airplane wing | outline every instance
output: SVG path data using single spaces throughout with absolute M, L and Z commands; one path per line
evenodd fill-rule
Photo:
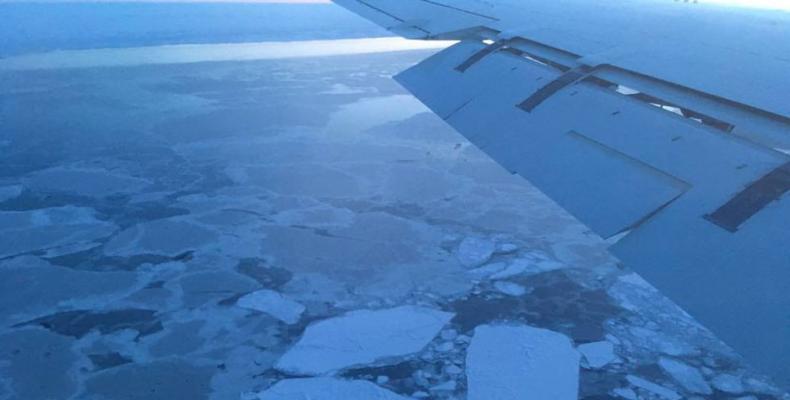
M 454 39 L 460 42 L 398 75 L 396 79 L 443 119 L 512 173 L 520 174 L 604 238 L 620 238 L 610 250 L 754 364 L 774 376 L 779 383 L 790 388 L 790 140 L 790 12 L 746 9 L 663 0 L 614 0 L 603 2 L 584 0 L 334 0 L 341 5 L 407 38 Z

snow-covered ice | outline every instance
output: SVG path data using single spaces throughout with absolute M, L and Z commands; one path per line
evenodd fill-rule
M 579 373 L 579 354 L 573 347 L 570 340 L 560 333 L 528 326 L 486 325 L 476 327 L 472 341 L 467 351 L 468 400 L 522 400 L 535 399 L 576 400 L 578 395 Z
M 242 297 L 237 301 L 237 305 L 243 308 L 255 310 L 263 312 L 286 323 L 291 324 L 298 322 L 306 308 L 301 304 L 285 297 L 279 292 L 264 289 L 250 293 Z
M 453 316 L 453 314 L 433 309 L 414 306 L 403 306 L 389 309 L 352 311 L 341 316 L 320 321 L 309 326 L 300 340 L 280 358 L 276 364 L 277 369 L 288 373 L 308 375 L 321 375 L 352 366 L 372 363 L 385 358 L 408 355 L 419 351 L 432 340 Z

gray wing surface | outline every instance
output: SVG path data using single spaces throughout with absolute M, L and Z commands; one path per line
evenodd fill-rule
M 623 236 L 610 250 L 714 332 L 756 366 L 773 375 L 779 384 L 790 387 L 790 156 L 790 12 L 733 8 L 658 0 L 593 2 L 586 0 L 505 0 L 497 2 L 474 0 L 334 0 L 341 5 L 407 38 L 454 39 L 460 42 L 398 75 L 396 79 L 443 119 L 512 173 L 520 174 L 604 238 Z

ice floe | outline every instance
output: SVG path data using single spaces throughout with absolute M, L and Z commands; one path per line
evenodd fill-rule
M 721 374 L 712 379 L 711 384 L 717 389 L 723 392 L 734 394 L 741 393 L 745 390 L 743 383 L 740 377 L 734 375 L 728 374 Z
M 373 363 L 389 357 L 403 356 L 420 351 L 432 340 L 453 316 L 453 314 L 433 309 L 414 306 L 403 306 L 395 308 L 371 311 L 367 310 L 352 311 L 341 316 L 320 321 L 307 327 L 301 339 L 277 361 L 276 369 L 293 374 L 320 375 L 352 366 Z
M 501 254 L 507 254 L 512 253 L 518 250 L 519 246 L 513 243 L 500 243 L 502 244 L 498 244 L 496 249 L 496 253 Z
M 285 297 L 279 292 L 264 289 L 246 295 L 242 297 L 237 301 L 237 305 L 243 308 L 255 310 L 263 312 L 279 320 L 288 324 L 293 324 L 299 321 L 303 312 L 305 311 L 305 306 L 299 303 Z
M 22 185 L 13 185 L 7 186 L 0 187 L 0 203 L 9 200 L 13 199 L 17 197 L 22 193 L 23 189 Z
M 524 274 L 535 274 L 559 269 L 564 267 L 563 263 L 551 259 L 544 255 L 537 253 L 529 254 L 512 261 L 505 269 L 490 276 L 491 279 L 505 279 Z
M 573 347 L 568 337 L 553 331 L 525 326 L 500 326 L 485 325 L 476 327 L 472 341 L 467 351 L 468 400 L 513 400 L 535 399 L 576 400 L 578 395 L 579 375 L 579 354 Z
M 662 370 L 684 388 L 690 392 L 708 395 L 714 393 L 706 381 L 698 369 L 682 362 L 677 360 L 662 357 L 658 363 Z
M 137 274 L 123 271 L 111 272 L 99 272 L 83 271 L 52 265 L 45 261 L 31 256 L 14 258 L 2 264 L 0 271 L 0 293 L 13 293 L 13 295 L 0 296 L 0 326 L 32 319 L 50 312 L 54 309 L 83 308 L 93 307 L 127 295 L 140 284 Z
M 487 239 L 474 237 L 466 237 L 459 245 L 457 253 L 457 257 L 463 266 L 468 267 L 476 267 L 483 264 L 489 260 L 496 249 L 496 244 L 492 241 Z
M 679 400 L 683 398 L 676 392 L 670 389 L 633 375 L 627 375 L 626 380 L 633 386 L 644 390 L 658 396 L 662 399 L 669 400 Z
M 523 286 L 512 282 L 502 281 L 498 281 L 494 283 L 494 287 L 500 292 L 512 296 L 521 296 L 525 294 L 528 290 Z
M 600 368 L 618 359 L 614 352 L 614 347 L 612 343 L 605 341 L 596 342 L 583 344 L 577 347 L 577 350 L 583 355 L 584 365 L 594 369 Z
M 637 400 L 638 398 L 637 394 L 636 393 L 633 389 L 627 388 L 616 388 L 612 390 L 612 394 L 621 398 L 622 398 L 629 400 Z
M 121 232 L 110 240 L 104 247 L 105 254 L 116 256 L 132 256 L 138 254 L 151 254 L 167 256 L 175 256 L 187 251 L 199 249 L 217 239 L 217 234 L 213 231 L 196 224 L 190 222 L 172 219 L 163 219 L 135 225 Z
M 93 209 L 81 207 L 66 206 L 60 207 L 46 208 L 28 211 L 0 211 L 0 234 L 3 238 L 0 242 L 0 258 L 7 256 L 22 254 L 36 250 L 49 250 L 81 243 L 89 243 L 110 235 L 118 228 L 112 223 L 97 219 Z
M 468 271 L 468 274 L 473 277 L 478 279 L 482 279 L 488 277 L 493 274 L 500 272 L 506 268 L 508 264 L 501 262 L 497 262 L 495 263 L 490 263 Z
M 334 378 L 322 377 L 316 378 L 287 379 L 280 381 L 267 390 L 254 396 L 243 396 L 242 400 L 342 400 L 409 400 L 406 398 L 367 381 L 348 381 Z

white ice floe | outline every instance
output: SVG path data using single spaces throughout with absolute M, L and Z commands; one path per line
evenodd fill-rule
M 456 390 L 456 382 L 451 380 L 440 384 L 437 384 L 429 389 L 433 392 L 451 392 Z
M 339 400 L 407 400 L 407 398 L 380 387 L 368 381 L 349 381 L 333 378 L 319 377 L 316 378 L 288 379 L 280 381 L 267 390 L 252 397 L 247 396 L 243 398 L 251 400 Z
M 278 292 L 264 289 L 246 295 L 242 297 L 237 301 L 237 305 L 243 308 L 260 311 L 288 324 L 293 324 L 299 321 L 303 312 L 305 311 L 305 306 L 287 298 Z
M 496 253 L 503 254 L 507 254 L 512 253 L 518 250 L 518 246 L 516 244 L 510 243 L 502 243 L 498 245 L 497 244 Z
M 121 232 L 110 240 L 104 247 L 105 254 L 116 256 L 131 256 L 139 254 L 152 254 L 168 256 L 175 256 L 187 251 L 195 250 L 215 241 L 217 237 L 216 232 L 190 222 L 174 219 L 162 219 L 135 225 Z
M 476 328 L 472 341 L 467 351 L 467 376 L 469 400 L 510 400 L 577 399 L 579 379 L 579 354 L 572 346 L 570 339 L 557 332 L 526 326 L 499 326 L 483 325 Z
M 588 343 L 578 346 L 577 349 L 582 355 L 586 366 L 595 369 L 600 368 L 610 363 L 615 361 L 617 357 L 614 352 L 614 347 L 612 343 L 605 341 L 599 341 L 601 342 Z
M 715 377 L 711 382 L 714 387 L 719 390 L 728 393 L 735 394 L 744 392 L 745 389 L 742 381 L 740 377 L 734 375 L 728 374 L 723 374 Z
M 662 357 L 658 363 L 662 370 L 671 377 L 684 388 L 693 393 L 706 394 L 713 394 L 712 390 L 698 369 L 676 360 Z
M 494 283 L 495 289 L 502 293 L 506 294 L 510 296 L 520 296 L 524 295 L 527 291 L 525 287 L 521 285 L 515 283 L 504 281 L 498 281 Z
M 629 383 L 635 387 L 648 391 L 662 399 L 669 400 L 678 400 L 683 399 L 677 392 L 644 379 L 633 375 L 629 375 L 625 377 Z
M 488 277 L 503 270 L 507 267 L 507 264 L 500 262 L 490 263 L 468 271 L 468 274 L 474 278 L 479 279 L 483 279 Z
M 474 237 L 467 237 L 459 245 L 457 253 L 457 257 L 463 266 L 468 267 L 476 267 L 483 264 L 489 260 L 493 254 L 496 248 L 496 244 L 492 241 L 487 239 Z
M 654 349 L 661 353 L 673 356 L 682 356 L 696 353 L 698 350 L 692 345 L 684 341 L 682 337 L 671 336 L 665 332 L 655 331 L 638 326 L 632 326 L 628 331 L 628 339 L 635 343 L 639 346 L 646 349 Z
M 555 260 L 550 259 L 545 256 L 535 253 L 537 254 L 529 254 L 513 261 L 505 269 L 490 276 L 491 279 L 506 279 L 515 276 L 526 274 L 535 274 L 563 268 L 564 264 Z
M 95 216 L 95 210 L 89 208 L 66 206 L 24 211 L 0 211 L 0 234 L 3 238 L 0 242 L 0 257 L 21 254 L 36 250 L 48 250 L 85 243 L 90 243 L 110 235 L 118 228 L 110 222 L 98 220 Z
M 373 363 L 385 358 L 408 355 L 420 351 L 434 338 L 454 314 L 428 308 L 413 306 L 402 306 L 394 308 L 374 311 L 368 310 L 352 311 L 341 316 L 320 321 L 307 327 L 301 339 L 279 359 L 275 366 L 279 370 L 295 374 L 310 375 L 321 375 L 352 366 Z
M 629 400 L 636 400 L 639 398 L 638 397 L 635 391 L 629 388 L 617 388 L 612 390 L 612 394 L 615 396 Z
M 23 187 L 20 185 L 14 185 L 12 186 L 6 186 L 0 187 L 0 203 L 18 197 L 22 192 Z
M 44 260 L 31 256 L 23 256 L 1 262 L 0 273 L 0 326 L 6 326 L 51 313 L 55 310 L 88 309 L 110 303 L 125 297 L 142 286 L 144 282 L 136 273 L 125 271 L 106 271 L 98 272 L 86 271 L 53 265 Z

